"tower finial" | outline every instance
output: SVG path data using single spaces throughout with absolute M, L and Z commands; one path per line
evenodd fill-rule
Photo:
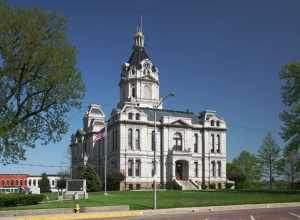
M 140 17 L 140 32 L 143 32 L 143 28 L 142 19 L 142 14 Z
M 137 31 L 135 35 L 135 46 L 138 47 L 144 47 L 144 40 L 143 29 L 142 31 L 143 27 L 142 20 L 142 16 L 140 16 L 140 20 L 138 25 L 137 26 Z

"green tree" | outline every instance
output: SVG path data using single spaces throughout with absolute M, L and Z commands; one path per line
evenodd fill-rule
M 76 52 L 75 47 L 68 42 L 65 32 L 66 28 L 66 23 L 64 18 L 60 17 L 54 13 L 46 12 L 36 8 L 30 9 L 10 6 L 2 1 L 0 1 L 0 118 L 0 160 L 3 162 L 15 162 L 25 159 L 25 151 L 26 147 L 34 148 L 37 141 L 44 145 L 50 142 L 56 142 L 61 140 L 63 134 L 67 132 L 68 124 L 65 119 L 65 114 L 70 111 L 73 107 L 80 108 L 85 89 L 81 76 L 76 66 Z
M 280 73 L 280 79 L 284 81 L 285 84 L 281 87 L 282 91 L 281 94 L 283 102 L 287 109 L 280 114 L 280 118 L 284 124 L 281 131 L 281 135 L 284 140 L 289 144 L 300 147 L 300 61 L 295 61 L 284 65 Z
M 226 169 L 227 179 L 234 181 L 237 188 L 240 188 L 241 183 L 245 181 L 245 177 L 237 163 L 233 163 L 228 162 L 226 166 Z
M 280 160 L 280 154 L 281 150 L 279 146 L 273 138 L 271 134 L 269 133 L 263 140 L 263 142 L 259 149 L 257 157 L 260 165 L 261 172 L 263 177 L 267 178 L 269 183 L 270 188 L 272 189 L 274 180 L 275 178 L 279 173 L 280 169 L 279 170 Z
M 289 182 L 290 188 L 294 188 L 295 187 L 295 183 L 298 179 L 300 175 L 300 150 L 298 146 L 292 145 L 287 145 L 284 150 L 283 157 L 280 165 L 281 173 L 286 176 Z
M 43 172 L 42 177 L 39 181 L 38 183 L 40 188 L 40 192 L 43 193 L 49 192 L 51 191 L 50 189 L 50 185 L 48 177 L 46 173 L 44 173 Z
M 110 190 L 120 190 L 120 186 L 121 180 L 122 182 L 125 178 L 125 177 L 121 172 L 117 170 L 114 170 L 108 174 L 107 179 L 107 189 Z
M 243 150 L 239 155 L 237 158 L 233 159 L 232 163 L 227 165 L 227 175 L 228 179 L 233 180 L 237 183 L 236 184 L 237 188 L 247 188 L 256 187 L 260 179 L 260 170 L 257 159 L 256 159 L 255 155 L 254 155 L 247 151 Z
M 57 175 L 61 178 L 57 180 L 57 184 L 56 185 L 58 190 L 62 190 L 66 188 L 66 182 L 67 178 L 71 177 L 70 176 L 68 171 L 66 170 L 58 172 L 57 171 Z
M 245 178 L 243 182 L 244 187 L 247 188 L 255 187 L 259 181 L 260 179 L 260 169 L 256 156 L 247 151 L 243 150 L 237 158 L 233 160 L 233 163 L 237 165 L 240 169 L 242 173 Z
M 100 191 L 100 179 L 98 175 L 95 170 L 91 167 L 90 166 L 80 167 L 80 179 L 86 179 L 87 189 L 88 192 L 93 192 Z

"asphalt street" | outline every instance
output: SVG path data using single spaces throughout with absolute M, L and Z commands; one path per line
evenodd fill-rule
M 300 220 L 300 207 L 295 207 L 293 208 L 279 208 L 257 209 L 242 210 L 234 211 L 206 212 L 197 213 L 179 214 L 157 214 L 151 216 L 145 215 L 140 217 L 122 218 L 114 218 L 113 220 L 154 220 L 166 220 L 170 219 L 175 220 Z

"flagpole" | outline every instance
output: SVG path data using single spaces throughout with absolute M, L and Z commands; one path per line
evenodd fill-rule
M 107 137 L 108 139 L 107 132 L 107 123 L 105 123 L 105 128 L 104 143 L 104 195 L 107 195 Z

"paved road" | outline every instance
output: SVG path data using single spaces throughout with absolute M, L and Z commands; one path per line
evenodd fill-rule
M 300 220 L 300 207 L 296 207 L 294 208 L 285 208 L 255 209 L 249 210 L 229 211 L 202 213 L 178 214 L 168 214 L 158 215 L 146 216 L 127 218 L 115 218 L 112 220 L 155 220 L 185 220 Z

